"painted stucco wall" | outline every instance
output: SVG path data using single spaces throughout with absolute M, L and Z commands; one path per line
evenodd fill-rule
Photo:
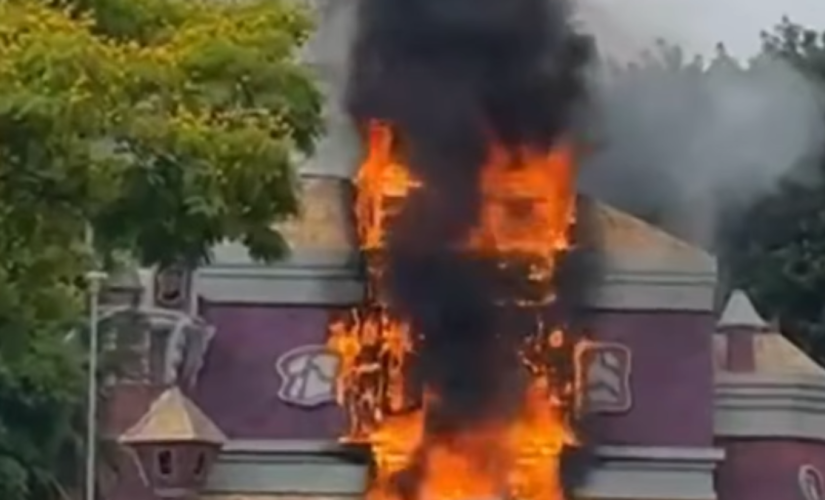
M 193 398 L 231 439 L 332 439 L 339 433 L 343 422 L 338 409 L 321 396 L 318 404 L 291 404 L 284 401 L 283 392 L 289 382 L 276 368 L 277 360 L 292 350 L 307 345 L 322 345 L 325 339 L 329 310 L 320 308 L 214 304 L 205 308 L 204 316 L 217 329 Z M 601 415 L 595 420 L 599 444 L 618 444 L 660 446 L 710 446 L 712 442 L 712 378 L 710 344 L 711 319 L 709 315 L 694 313 L 618 313 L 604 312 L 595 321 L 595 340 L 614 342 L 625 346 L 630 352 L 630 368 L 631 406 L 628 411 Z
M 625 414 L 604 414 L 597 417 L 594 425 L 595 435 L 599 443 L 613 445 L 703 447 L 713 445 L 713 376 L 711 342 L 714 319 L 708 313 L 680 313 L 664 311 L 646 311 L 642 312 L 603 312 L 597 315 L 594 324 L 594 336 L 598 341 L 618 342 L 626 345 L 632 352 L 631 384 L 633 400 L 632 409 Z
M 731 441 L 724 443 L 727 458 L 717 469 L 717 488 L 720 498 L 726 500 L 825 500 L 821 474 L 825 469 L 825 443 L 806 441 L 780 440 L 752 440 L 748 441 Z M 807 485 L 804 489 L 800 483 Z
M 209 351 L 193 399 L 231 439 L 334 439 L 340 432 L 343 423 L 342 416 L 331 403 L 311 408 L 300 407 L 286 403 L 278 396 L 284 382 L 276 367 L 277 360 L 291 349 L 307 345 L 320 345 L 324 343 L 330 310 L 325 308 L 295 307 L 206 305 L 203 316 L 217 329 Z

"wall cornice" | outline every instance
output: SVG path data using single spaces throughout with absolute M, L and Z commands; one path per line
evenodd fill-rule
M 218 461 L 205 491 L 209 495 L 227 494 L 272 495 L 282 493 L 339 496 L 361 496 L 365 485 L 364 454 L 358 459 L 358 452 L 335 443 L 314 441 L 253 441 L 229 441 Z M 580 497 L 592 499 L 660 500 L 665 498 L 675 500 L 716 500 L 712 475 L 716 463 L 723 458 L 723 451 L 716 449 L 645 447 L 601 447 L 596 450 L 597 466 L 580 492 Z
M 334 305 L 345 306 L 360 303 L 364 293 L 358 254 L 350 252 L 314 250 L 301 251 L 276 264 L 264 265 L 251 262 L 241 246 L 224 244 L 216 254 L 215 262 L 198 270 L 194 282 L 196 294 L 211 302 L 245 304 Z M 590 298 L 590 306 L 599 309 L 632 311 L 636 310 L 709 312 L 713 308 L 716 274 L 689 272 L 642 271 L 617 261 L 614 267 L 608 269 L 600 285 Z
M 649 272 L 637 270 L 624 270 L 620 268 L 609 268 L 602 282 L 590 300 L 590 306 L 600 309 L 631 311 L 635 310 L 709 312 L 713 310 L 715 297 L 716 275 L 703 273 Z
M 252 262 L 243 244 L 225 243 L 214 247 L 212 264 L 197 271 L 196 294 L 214 302 L 237 303 L 265 303 L 319 305 L 346 305 L 357 303 L 363 295 L 359 265 L 360 258 L 352 229 L 352 220 L 347 214 L 352 203 L 351 180 L 336 175 L 309 175 L 305 172 L 302 176 L 304 202 L 299 216 L 278 226 L 294 251 L 285 261 L 269 265 Z M 596 255 L 605 272 L 603 282 L 589 299 L 594 308 L 618 310 L 712 311 L 716 279 L 717 265 L 715 257 L 683 242 L 627 214 L 593 200 L 588 200 L 599 236 Z
M 198 296 L 210 302 L 242 304 L 319 305 L 341 306 L 357 304 L 363 300 L 364 288 L 357 263 L 353 255 L 319 251 L 305 253 L 274 265 L 266 265 L 251 263 L 218 263 L 198 269 L 194 279 L 194 290 Z
M 721 372 L 716 375 L 715 400 L 715 434 L 720 438 L 799 439 L 825 441 L 825 377 L 797 374 L 736 373 Z

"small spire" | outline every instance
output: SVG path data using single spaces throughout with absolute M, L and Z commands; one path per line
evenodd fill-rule
M 757 312 L 750 299 L 744 291 L 740 290 L 735 290 L 730 296 L 718 322 L 717 327 L 721 329 L 734 327 L 749 328 L 756 330 L 763 330 L 769 327 L 768 323 Z
M 202 442 L 222 445 L 227 439 L 213 422 L 190 400 L 176 387 L 172 387 L 158 397 L 143 418 L 121 436 L 119 442 L 126 444 L 165 442 Z

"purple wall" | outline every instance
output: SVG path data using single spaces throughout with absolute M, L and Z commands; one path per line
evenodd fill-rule
M 292 349 L 303 345 L 324 343 L 330 311 L 318 308 L 210 305 L 205 307 L 204 316 L 216 329 L 216 335 L 212 342 L 193 399 L 230 438 L 253 439 L 327 439 L 337 437 L 342 427 L 341 415 L 333 404 L 324 404 L 311 408 L 303 408 L 283 402 L 279 396 L 283 381 L 276 367 L 278 358 Z
M 727 459 L 719 466 L 717 485 L 718 496 L 727 500 L 825 500 L 821 475 L 825 470 L 825 444 L 799 441 L 761 440 L 746 441 L 722 443 L 726 448 Z M 807 465 L 819 470 L 811 472 L 809 468 L 802 469 Z M 801 482 L 807 491 L 803 491 Z
M 284 379 L 284 362 L 279 370 L 275 362 L 287 352 L 303 345 L 320 345 L 324 342 L 329 312 L 318 308 L 212 305 L 205 308 L 204 316 L 217 328 L 194 399 L 231 438 L 296 439 L 328 439 L 338 435 L 342 425 L 341 415 L 333 404 L 321 403 L 306 397 L 297 404 L 283 402 L 283 394 L 303 394 L 301 383 Z M 632 352 L 631 382 L 633 406 L 625 413 L 599 416 L 596 420 L 595 433 L 599 443 L 668 446 L 709 446 L 712 442 L 712 385 L 711 344 L 712 319 L 708 315 L 666 313 L 604 313 L 595 321 L 596 340 L 624 343 Z M 288 360 L 291 367 L 301 365 L 300 353 Z
M 619 342 L 627 346 L 632 352 L 631 382 L 633 405 L 628 413 L 600 415 L 595 419 L 593 433 L 596 441 L 602 444 L 616 444 L 666 446 L 711 446 L 713 441 L 713 398 L 712 335 L 714 319 L 708 314 L 662 312 L 603 312 L 596 317 L 594 325 L 594 339 L 601 341 Z

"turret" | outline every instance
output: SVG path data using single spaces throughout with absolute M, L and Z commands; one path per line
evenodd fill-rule
M 750 372 L 755 370 L 754 335 L 765 332 L 769 329 L 769 325 L 759 314 L 746 294 L 740 290 L 735 290 L 730 297 L 717 324 L 717 331 L 725 336 L 725 358 L 722 364 L 728 372 Z
M 144 416 L 132 427 L 120 436 L 119 442 L 130 449 L 138 465 L 142 479 L 160 500 L 184 499 L 188 500 L 195 499 L 204 485 L 212 466 L 226 439 L 224 435 L 204 413 L 177 388 L 172 387 L 158 397 Z

